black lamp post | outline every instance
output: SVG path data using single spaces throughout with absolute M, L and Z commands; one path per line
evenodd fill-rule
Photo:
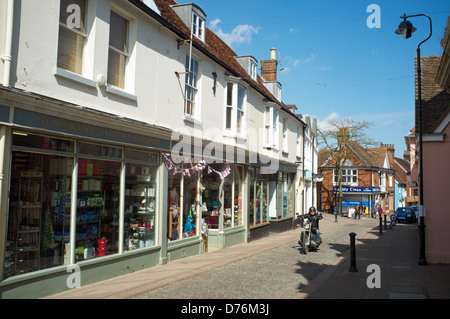
M 424 216 L 423 177 L 423 148 L 422 109 L 421 84 L 421 72 L 420 49 L 420 45 L 429 39 L 432 34 L 432 20 L 427 14 L 420 14 L 407 16 L 405 14 L 399 18 L 403 19 L 395 33 L 400 35 L 406 39 L 410 38 L 412 33 L 416 31 L 410 22 L 406 20 L 408 18 L 422 16 L 428 17 L 430 24 L 430 34 L 426 39 L 419 43 L 417 50 L 417 63 L 418 85 L 419 113 L 419 168 L 420 172 L 419 179 L 419 202 L 422 210 L 419 218 L 420 238 L 420 248 L 419 265 L 427 265 L 425 253 L 425 231 Z

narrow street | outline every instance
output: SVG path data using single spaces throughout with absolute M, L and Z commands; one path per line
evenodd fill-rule
M 322 230 L 323 243 L 318 252 L 311 252 L 306 255 L 300 253 L 297 241 L 292 242 L 256 255 L 246 258 L 165 286 L 130 297 L 134 299 L 185 299 L 188 290 L 190 299 L 287 299 L 298 293 L 301 288 L 309 284 L 326 268 L 337 263 L 339 259 L 349 248 L 349 233 L 353 232 L 357 234 L 356 239 L 361 238 L 378 225 L 378 221 L 373 219 L 349 220 L 345 218 L 346 223 L 330 229 Z M 327 215 L 327 224 L 334 217 Z

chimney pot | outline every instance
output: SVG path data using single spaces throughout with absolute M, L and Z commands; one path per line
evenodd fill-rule
M 271 60 L 276 60 L 276 48 L 271 48 L 271 52 L 270 57 Z

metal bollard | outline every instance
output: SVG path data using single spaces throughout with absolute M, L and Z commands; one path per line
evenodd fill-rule
M 355 238 L 356 234 L 353 232 L 349 234 L 350 236 L 350 265 L 349 272 L 357 272 L 356 263 L 356 259 L 355 242 Z
M 380 214 L 379 217 L 379 235 L 382 235 L 382 218 Z
M 387 227 L 387 215 L 384 215 L 384 228 L 386 231 Z

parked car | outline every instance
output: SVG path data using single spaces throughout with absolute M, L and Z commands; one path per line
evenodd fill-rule
M 410 207 L 398 207 L 395 213 L 397 218 L 397 222 L 411 223 L 415 223 L 417 220 L 417 218 L 414 210 Z

